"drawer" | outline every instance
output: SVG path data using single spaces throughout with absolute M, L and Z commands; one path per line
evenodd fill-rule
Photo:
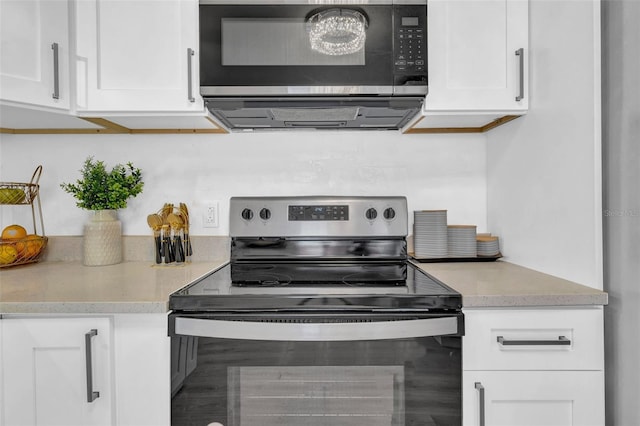
M 603 311 L 601 306 L 591 308 L 533 309 L 475 309 L 465 310 L 465 336 L 463 340 L 463 370 L 602 370 L 604 366 L 603 331 Z

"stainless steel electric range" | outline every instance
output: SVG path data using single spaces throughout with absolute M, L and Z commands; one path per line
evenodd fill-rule
M 461 295 L 418 269 L 407 257 L 408 210 L 405 197 L 233 197 L 230 202 L 230 263 L 170 296 L 170 330 L 172 338 L 172 425 L 205 425 L 217 422 L 225 426 L 348 425 L 461 425 L 461 337 L 464 332 Z

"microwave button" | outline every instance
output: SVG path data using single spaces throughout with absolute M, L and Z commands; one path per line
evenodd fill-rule
M 407 62 L 403 60 L 399 60 L 395 62 L 395 65 L 398 66 L 403 66 L 407 65 Z

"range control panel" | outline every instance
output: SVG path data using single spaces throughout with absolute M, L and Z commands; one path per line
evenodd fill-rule
M 321 221 L 342 220 L 342 221 L 349 220 L 349 205 L 291 205 L 289 208 L 289 221 L 306 221 L 317 220 Z
M 398 196 L 372 197 L 323 196 L 295 197 L 232 197 L 230 201 L 230 237 L 360 237 L 379 236 L 406 237 L 408 228 L 407 198 Z

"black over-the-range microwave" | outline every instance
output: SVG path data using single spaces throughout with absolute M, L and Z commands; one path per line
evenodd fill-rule
M 230 4 L 221 0 L 200 0 L 200 65 L 201 95 L 206 96 L 308 96 L 347 95 L 400 96 L 425 95 L 427 91 L 427 0 L 369 0 L 365 2 L 338 0 L 282 0 L 272 1 L 244 0 Z

